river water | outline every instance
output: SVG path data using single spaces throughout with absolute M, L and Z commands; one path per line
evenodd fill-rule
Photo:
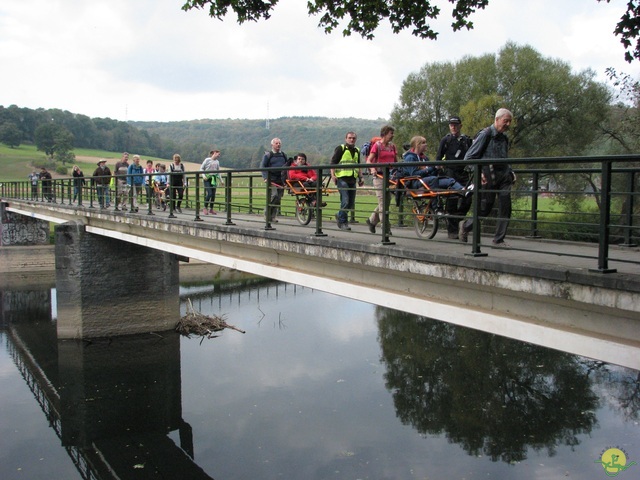
M 0 330 L 0 479 L 160 478 L 213 479 L 510 479 L 607 478 L 613 472 L 621 478 L 638 478 L 640 457 L 640 376 L 636 371 L 287 284 L 268 282 L 237 282 L 232 285 L 206 283 L 181 286 L 182 314 L 189 298 L 195 309 L 207 315 L 224 314 L 226 321 L 247 332 L 226 330 L 213 339 L 188 338 L 168 333 L 83 342 L 58 342 L 55 337 L 55 288 L 19 292 L 23 302 L 10 301 L 15 292 L 4 290 L 5 329 Z M 612 452 L 624 452 L 625 468 L 606 471 L 600 462 Z

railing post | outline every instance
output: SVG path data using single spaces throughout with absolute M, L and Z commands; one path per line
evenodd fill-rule
M 471 253 L 465 255 L 475 256 L 473 257 L 487 256 L 487 254 L 481 252 L 480 243 L 481 245 L 480 216 L 480 210 L 482 183 L 481 167 L 479 163 L 474 164 L 474 178 L 473 203 L 472 210 L 473 220 L 472 231 L 472 249 Z
M 203 221 L 201 217 L 200 216 L 200 180 L 201 176 L 200 173 L 196 173 L 195 176 L 195 214 L 194 221 Z
M 599 237 L 598 260 L 598 268 L 589 270 L 593 272 L 606 273 L 614 273 L 618 270 L 608 268 L 609 245 L 610 223 L 611 195 L 611 177 L 612 163 L 609 159 L 602 162 L 601 185 L 601 200 L 600 204 L 601 208 L 600 214 Z
M 527 238 L 541 238 L 538 234 L 537 224 L 538 218 L 538 203 L 539 181 L 539 172 L 533 172 L 532 177 L 532 187 L 531 210 L 531 233 Z
M 316 179 L 316 185 L 315 189 L 316 195 L 316 203 L 313 208 L 316 219 L 315 225 L 316 225 L 314 236 L 327 236 L 322 230 L 322 189 L 324 184 L 323 175 L 323 170 L 319 167 L 316 171 L 317 178 Z
M 235 225 L 231 218 L 232 214 L 231 209 L 232 187 L 232 176 L 231 172 L 227 172 L 225 176 L 224 192 L 225 194 L 225 206 L 226 220 L 225 225 Z
M 153 187 L 153 175 L 150 173 L 146 173 L 147 179 L 148 184 L 145 184 L 145 188 L 147 204 L 147 215 L 155 215 L 153 212 L 153 197 L 155 193 Z
M 270 176 L 267 171 L 267 177 L 265 181 L 266 188 L 265 199 L 265 207 L 264 211 L 265 221 L 265 225 L 264 230 L 274 230 L 271 224 L 271 211 L 272 207 L 271 202 L 271 188 L 272 188 L 270 180 Z
M 389 203 L 390 198 L 389 179 L 390 170 L 388 167 L 389 164 L 379 164 L 379 166 L 383 166 L 382 191 L 382 244 L 387 245 L 393 245 L 396 243 L 389 240 L 390 229 L 390 214 Z
M 624 230 L 624 243 L 620 246 L 631 247 L 637 247 L 637 243 L 633 243 L 632 235 L 633 227 L 634 193 L 635 187 L 635 172 L 629 171 L 627 177 L 627 189 L 626 187 L 627 195 L 627 208 L 624 217 L 624 222 L 623 226 Z
M 249 214 L 253 214 L 254 213 L 253 208 L 253 194 L 254 184 L 253 186 L 254 175 L 250 175 L 249 178 Z

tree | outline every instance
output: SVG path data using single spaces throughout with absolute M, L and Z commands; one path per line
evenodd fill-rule
M 432 0 L 392 2 L 383 0 L 309 0 L 307 4 L 309 15 L 320 15 L 319 25 L 328 33 L 333 32 L 346 17 L 348 22 L 341 32 L 347 37 L 353 32 L 360 34 L 363 38 L 372 39 L 374 31 L 383 19 L 388 19 L 394 34 L 406 29 L 411 29 L 413 35 L 425 39 L 436 39 L 438 34 L 431 26 L 429 22 L 438 18 L 442 10 L 436 3 L 446 3 Z M 272 12 L 279 0 L 256 1 L 252 0 L 187 0 L 181 8 L 186 11 L 196 8 L 201 9 L 209 8 L 209 16 L 220 19 L 226 16 L 230 7 L 237 16 L 238 24 L 270 18 Z M 626 50 L 625 59 L 629 62 L 640 58 L 640 6 L 636 5 L 639 0 L 628 0 L 627 10 L 622 16 L 614 31 L 615 35 L 619 36 Z M 451 13 L 453 20 L 451 24 L 453 31 L 473 28 L 473 22 L 468 19 L 479 9 L 483 9 L 489 4 L 489 0 L 449 0 L 454 6 Z M 611 0 L 596 0 L 600 2 Z
M 0 127 L 0 142 L 12 148 L 18 147 L 21 143 L 22 139 L 22 133 L 15 123 L 11 122 L 4 122 Z
M 66 128 L 52 122 L 40 125 L 35 131 L 35 141 L 37 149 L 45 152 L 46 155 L 53 158 L 55 154 L 63 163 L 69 159 L 69 152 L 73 150 L 74 137 Z
M 511 156 L 531 157 L 571 155 L 580 155 L 599 133 L 600 122 L 606 116 L 610 95 L 606 86 L 593 80 L 594 73 L 588 70 L 577 74 L 572 73 L 569 65 L 561 61 L 544 58 L 531 47 L 509 43 L 496 55 L 492 54 L 479 57 L 466 57 L 455 63 L 440 63 L 426 64 L 418 73 L 409 75 L 401 88 L 400 99 L 390 118 L 400 133 L 398 140 L 403 141 L 416 134 L 424 135 L 433 148 L 448 131 L 447 116 L 461 114 L 467 133 L 472 136 L 480 129 L 492 123 L 495 111 L 500 107 L 507 107 L 513 112 L 515 121 L 510 132 L 512 147 Z

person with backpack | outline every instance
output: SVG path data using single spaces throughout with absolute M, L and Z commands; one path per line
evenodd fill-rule
M 340 208 L 336 215 L 337 224 L 339 229 L 344 230 L 351 230 L 348 224 L 348 213 L 354 211 L 355 207 L 356 191 L 356 184 L 363 186 L 362 170 L 358 168 L 331 168 L 331 178 L 338 189 L 340 196 Z M 355 132 L 349 131 L 345 137 L 345 143 L 340 145 L 335 148 L 331 161 L 331 165 L 354 165 L 360 163 L 360 151 L 355 145 L 357 136 Z
M 498 202 L 498 208 L 495 234 L 492 242 L 495 247 L 508 247 L 504 240 L 511 215 L 511 189 L 516 177 L 509 164 L 497 164 L 484 166 L 481 175 L 479 217 L 486 218 L 492 211 L 497 196 Z M 506 133 L 510 127 L 514 115 L 505 108 L 500 108 L 495 115 L 494 123 L 479 132 L 465 156 L 465 160 L 470 159 L 474 160 L 492 158 L 500 159 L 508 157 L 509 142 Z M 460 223 L 459 232 L 459 241 L 467 242 L 468 234 L 473 228 L 473 219 L 469 219 Z
M 442 138 L 437 151 L 436 160 L 463 160 L 472 143 L 472 139 L 468 136 L 461 133 L 462 123 L 459 116 L 451 116 L 449 119 L 449 127 L 450 133 Z M 459 239 L 459 225 L 470 209 L 472 202 L 472 195 L 457 197 L 451 196 L 447 198 L 446 210 L 451 215 L 447 217 L 447 230 L 449 239 Z M 469 185 L 470 181 L 470 176 L 463 164 L 446 166 L 444 170 L 446 176 L 454 178 L 457 182 L 465 186 Z
M 286 170 L 281 170 L 265 171 L 261 171 L 264 182 L 269 182 L 270 188 L 270 196 L 269 203 L 265 209 L 265 216 L 269 222 L 277 223 L 277 216 L 284 193 L 284 188 L 286 177 Z M 282 141 L 278 138 L 271 139 L 271 151 L 265 153 L 260 165 L 260 169 L 284 167 L 289 165 L 287 156 L 281 149 Z
M 391 126 L 387 125 L 382 127 L 380 135 L 382 139 L 374 143 L 366 160 L 366 163 L 371 165 L 370 172 L 373 176 L 373 186 L 375 189 L 378 202 L 377 206 L 366 221 L 370 232 L 376 234 L 376 225 L 382 221 L 385 214 L 383 206 L 383 201 L 386 188 L 383 184 L 383 180 L 379 174 L 382 174 L 382 170 L 375 167 L 376 164 L 389 163 L 396 163 L 398 156 L 396 147 L 392 142 L 394 137 L 395 129 Z

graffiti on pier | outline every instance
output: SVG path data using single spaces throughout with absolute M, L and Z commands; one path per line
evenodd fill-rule
M 49 243 L 49 222 L 44 221 L 12 213 L 5 210 L 2 213 L 0 224 L 1 244 L 3 246 L 39 245 Z

